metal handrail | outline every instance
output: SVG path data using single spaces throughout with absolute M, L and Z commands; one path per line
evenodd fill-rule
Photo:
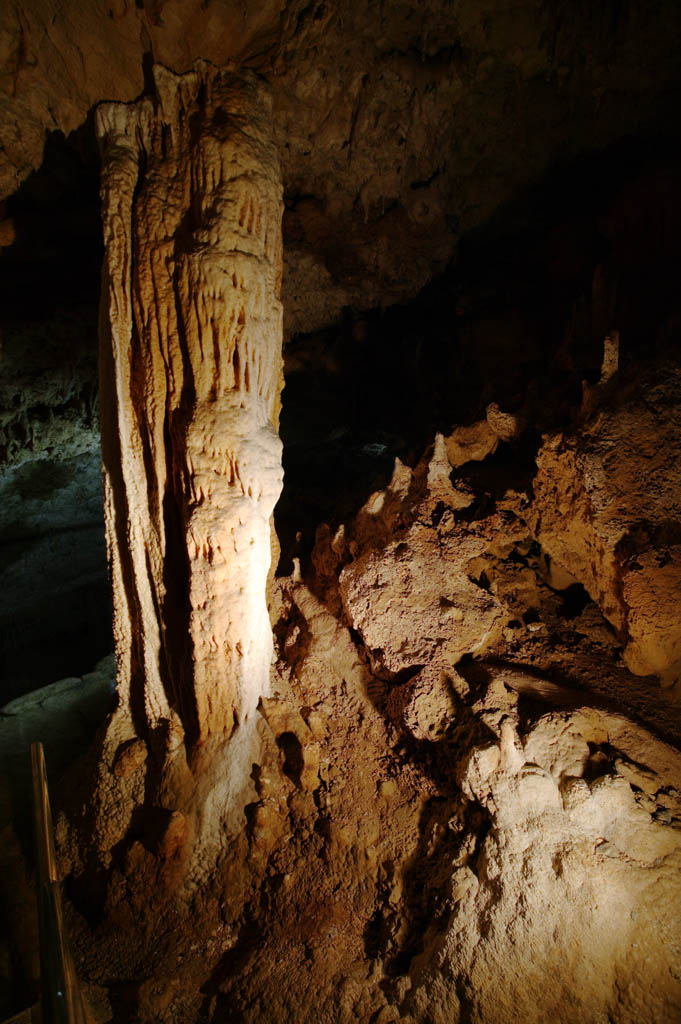
M 41 981 L 41 1011 L 43 1024 L 88 1024 L 72 958 L 64 930 L 60 882 L 57 869 L 52 818 L 49 799 L 44 753 L 42 743 L 36 742 L 31 745 L 31 754 L 38 895 Z

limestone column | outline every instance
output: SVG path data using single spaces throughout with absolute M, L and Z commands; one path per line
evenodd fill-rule
M 120 712 L 128 713 L 138 735 L 147 738 L 164 722 L 180 717 L 189 754 L 233 736 L 254 713 L 260 696 L 268 690 L 272 640 L 266 605 L 266 583 L 270 562 L 270 518 L 282 484 L 280 443 L 277 433 L 282 372 L 282 315 L 279 293 L 281 266 L 281 187 L 268 87 L 256 74 L 201 62 L 180 77 L 160 66 L 154 68 L 156 92 L 132 104 L 105 104 L 97 109 L 96 127 L 102 158 L 102 209 L 105 248 L 100 333 L 105 520 L 113 590 Z

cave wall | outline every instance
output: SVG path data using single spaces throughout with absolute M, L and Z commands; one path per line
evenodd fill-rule
M 2 673 L 4 699 L 62 676 L 87 672 L 111 647 L 111 611 L 103 535 L 96 333 L 102 246 L 94 142 L 84 134 L 68 143 L 54 135 L 47 145 L 41 170 L 29 178 L 12 202 L 13 226 L 10 245 L 1 251 L 0 302 L 2 308 L 0 458 L 0 546 Z
M 83 503 L 63 513 L 59 489 L 45 490 L 39 529 L 30 510 L 8 502 L 5 517 L 7 596 L 16 589 L 16 565 L 45 565 L 44 548 L 56 568 L 50 588 L 65 613 L 58 629 L 49 627 L 37 581 L 24 601 L 8 598 L 3 621 L 6 694 L 50 679 L 53 673 L 30 638 L 69 636 L 69 621 L 88 639 L 82 655 L 96 661 L 108 645 L 102 534 L 91 511 L 97 503 L 95 350 L 97 285 L 101 250 L 92 110 L 102 100 L 130 101 L 150 87 L 153 61 L 183 72 L 198 56 L 218 63 L 232 58 L 265 75 L 271 84 L 285 198 L 283 299 L 286 337 L 322 360 L 346 364 L 345 377 L 375 382 L 385 373 L 386 385 L 366 392 L 400 392 L 403 410 L 414 406 L 410 379 L 421 381 L 407 433 L 426 441 L 426 418 L 446 429 L 450 394 L 459 405 L 475 390 L 522 392 L 525 370 L 556 326 L 541 321 L 527 294 L 528 279 L 541 294 L 554 287 L 553 302 L 570 304 L 591 287 L 592 251 L 604 238 L 591 197 L 595 177 L 579 170 L 577 157 L 629 137 L 632 143 L 603 163 L 616 184 L 663 140 L 672 139 L 679 89 L 679 21 L 673 4 L 611 3 L 593 10 L 586 5 L 525 3 L 520 9 L 502 2 L 417 5 L 272 3 L 262 6 L 168 2 L 53 6 L 34 0 L 1 11 L 3 132 L 0 159 L 3 368 L 3 464 L 9 480 L 17 461 L 38 461 L 41 450 L 61 463 L 59 474 L 76 477 Z M 548 262 L 563 263 L 556 276 L 516 273 L 514 253 L 528 250 L 526 213 L 511 236 L 503 224 L 524 188 L 542 209 L 541 186 L 555 166 L 564 168 L 565 217 L 560 221 L 560 192 L 554 191 L 546 218 L 556 225 L 554 244 L 540 247 Z M 439 294 L 387 328 L 352 326 L 362 313 L 406 303 L 436 276 L 444 275 Z M 596 366 L 602 325 L 584 328 L 586 357 Z M 491 265 L 509 281 L 490 296 L 473 276 L 488 275 Z M 620 299 L 643 270 L 634 255 L 620 289 Z M 398 422 L 386 450 L 398 455 L 403 424 Z M 645 275 L 652 303 L 660 305 L 654 270 Z M 330 328 L 332 350 L 308 336 Z M 476 380 L 468 391 L 457 382 L 468 375 Z M 445 372 L 435 348 L 446 345 Z M 652 186 L 661 197 L 668 187 L 663 180 Z M 432 417 L 427 393 L 437 394 Z M 626 236 L 613 244 L 626 251 Z
M 5 694 L 61 676 L 52 649 L 62 637 L 63 674 L 82 674 L 108 647 L 95 352 L 101 246 L 92 107 L 113 100 L 123 119 L 153 108 L 154 71 L 169 82 L 202 57 L 222 66 L 229 57 L 269 80 L 284 189 L 284 310 L 287 376 L 282 424 L 287 479 L 277 518 L 285 552 L 270 600 L 276 660 L 252 722 L 256 741 L 245 764 L 249 802 L 229 818 L 230 745 L 192 763 L 176 693 L 137 677 L 137 701 L 122 705 L 55 790 L 59 853 L 78 968 L 96 1020 L 215 1024 L 271 1020 L 431 1024 L 441 1021 L 675 1020 L 681 1004 L 677 958 L 681 807 L 679 668 L 678 353 L 680 324 L 678 105 L 680 20 L 674 3 L 323 4 L 88 3 L 77 8 L 33 2 L 2 11 L 2 335 L 2 614 Z M 3 881 L 2 987 L 17 1008 L 33 983 L 30 873 L 0 793 Z M 190 445 L 181 430 L 176 461 L 197 455 L 199 485 L 225 457 L 226 443 Z M 203 708 L 221 740 L 236 687 L 215 685 Z M 30 701 L 31 730 L 74 688 L 73 680 Z M 18 701 L 2 715 L 0 734 L 15 736 L 28 706 Z M 135 399 L 166 445 L 151 390 Z M 136 167 L 149 140 L 142 130 L 127 140 Z M 124 516 L 110 533 L 126 549 Z M 127 639 L 140 625 L 131 599 Z
M 197 1 L 111 4 L 92 0 L 76 9 L 33 2 L 3 9 L 3 147 L 0 165 L 0 195 L 9 196 L 42 161 L 46 133 L 78 129 L 96 103 L 104 99 L 129 101 L 141 93 L 153 61 L 184 72 L 197 57 L 221 63 L 230 58 L 265 74 L 273 87 L 275 118 L 287 204 L 284 232 L 288 239 L 283 297 L 287 332 L 308 331 L 335 320 L 343 307 L 370 308 L 411 297 L 452 258 L 460 234 L 483 222 L 521 186 L 535 179 L 553 162 L 631 133 L 672 124 L 678 98 L 679 18 L 673 0 L 652 7 L 640 2 L 610 2 L 595 9 L 586 4 L 525 2 L 520 8 L 504 2 L 352 4 L 269 3 L 256 8 L 234 2 L 204 5 Z

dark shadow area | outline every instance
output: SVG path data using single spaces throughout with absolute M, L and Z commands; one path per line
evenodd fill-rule
M 6 201 L 6 215 L 13 222 L 15 239 L 12 245 L 0 250 L 0 302 L 3 324 L 42 321 L 59 311 L 85 307 L 90 311 L 89 323 L 96 353 L 97 315 L 103 248 L 100 214 L 99 185 L 99 163 L 91 114 L 83 125 L 66 137 L 59 131 L 47 135 L 42 166 L 28 176 L 14 195 Z
M 276 741 L 284 760 L 283 767 L 283 771 L 299 790 L 301 787 L 301 777 L 304 766 L 303 750 L 300 742 L 294 733 L 287 731 L 278 736 Z
M 99 209 L 99 165 L 91 117 L 67 138 L 57 131 L 46 138 L 43 163 L 4 204 L 4 215 L 12 225 L 13 243 L 0 249 L 0 328 L 3 342 L 0 357 L 0 595 L 0 703 L 66 676 L 84 675 L 113 648 L 110 589 L 106 567 L 99 458 L 98 356 L 98 306 L 103 245 Z
M 582 584 L 578 583 L 574 583 L 567 587 L 562 593 L 562 606 L 559 613 L 566 619 L 571 620 L 577 618 L 591 601 L 591 598 Z
M 2 704 L 6 703 L 22 695 L 61 679 L 84 676 L 91 672 L 97 661 L 113 648 L 110 587 L 105 577 L 92 583 L 86 583 L 56 598 L 48 593 L 37 595 L 29 610 L 0 618 L 0 673 L 2 677 Z M 104 543 L 100 554 L 104 556 Z
M 487 224 L 461 239 L 454 263 L 409 305 L 360 313 L 348 308 L 339 326 L 291 340 L 285 350 L 286 383 L 281 420 L 285 471 L 284 490 L 275 514 L 282 550 L 279 572 L 290 572 L 292 557 L 308 554 L 319 522 L 339 523 L 350 519 L 372 491 L 386 485 L 396 456 L 413 465 L 433 435 L 482 418 L 490 401 L 519 416 L 528 427 L 512 454 L 510 472 L 531 479 L 540 434 L 569 427 L 580 413 L 583 381 L 599 381 L 606 333 L 620 331 L 620 365 L 624 370 L 678 347 L 681 334 L 681 258 L 676 240 L 681 229 L 681 153 L 678 139 L 638 136 L 557 165 L 499 209 Z M 496 476 L 510 452 L 502 446 L 493 472 Z M 486 464 L 465 473 L 490 475 Z

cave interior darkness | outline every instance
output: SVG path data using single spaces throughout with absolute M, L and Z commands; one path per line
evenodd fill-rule
M 116 719 L 113 615 L 102 502 L 98 342 L 103 262 L 100 161 L 92 96 L 81 87 L 79 113 L 44 127 L 42 156 L 0 203 L 0 739 L 0 1020 L 24 1008 L 40 994 L 25 744 L 43 738 L 54 796 L 68 929 L 93 1022 L 368 1024 L 537 1021 L 673 1022 L 681 1012 L 681 839 L 681 630 L 672 626 L 681 588 L 681 407 L 681 136 L 675 119 L 681 80 L 664 62 L 642 82 L 640 112 L 630 109 L 633 84 L 576 85 L 574 107 L 561 105 L 559 73 L 480 70 L 463 43 L 428 45 L 418 5 L 399 4 L 380 59 L 346 73 L 351 102 L 346 141 L 330 144 L 342 102 L 323 92 L 331 61 L 318 33 L 332 25 L 334 41 L 352 35 L 332 4 L 283 5 L 278 27 L 229 53 L 274 81 L 274 129 L 283 179 L 283 488 L 273 515 L 278 561 L 267 588 L 274 644 L 272 686 L 258 706 L 258 753 L 250 757 L 238 828 L 216 823 L 231 742 L 245 729 L 235 710 L 233 728 L 197 754 L 172 709 L 156 732 Z M 179 75 L 190 67 L 178 41 L 181 4 L 136 2 L 90 18 L 144 18 L 142 100 L 153 95 L 152 52 L 164 44 Z M 480 185 L 453 167 L 464 142 L 434 159 L 453 85 L 471 91 L 469 129 L 480 89 Z M 629 2 L 609 3 L 597 30 L 613 43 L 607 71 L 634 52 L 647 69 L 646 45 L 680 58 L 681 18 L 658 22 L 640 44 L 626 36 Z M 429 156 L 382 196 L 375 181 L 392 178 L 398 103 L 414 109 Z M 579 24 L 597 33 L 583 3 L 578 14 L 557 16 L 555 51 L 580 68 Z M 493 2 L 486 31 L 509 54 L 528 3 L 509 15 Z M 291 129 L 297 104 L 318 116 L 318 135 Z M 27 63 L 14 54 L 7 122 Z M 136 100 L 127 84 L 99 100 Z M 556 113 L 544 140 L 539 126 L 554 100 Z M 613 369 L 605 370 L 613 337 L 618 346 Z M 448 22 L 450 4 L 427 4 Z M 191 58 L 207 56 L 188 33 Z

